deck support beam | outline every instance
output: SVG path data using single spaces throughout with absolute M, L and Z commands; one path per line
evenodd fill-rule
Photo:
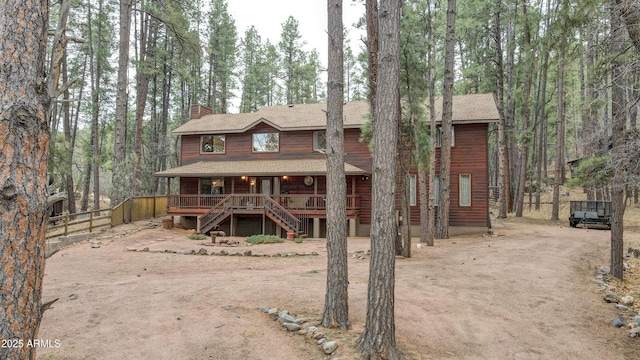
M 313 218 L 313 238 L 320 238 L 320 218 Z

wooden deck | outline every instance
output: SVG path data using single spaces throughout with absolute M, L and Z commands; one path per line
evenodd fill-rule
M 167 205 L 167 214 L 181 216 L 199 216 L 205 213 L 225 199 L 229 194 L 223 195 L 169 195 Z M 322 218 L 326 217 L 326 195 L 308 195 L 283 195 L 271 196 L 271 198 L 290 212 L 296 215 L 303 215 L 310 218 Z M 234 214 L 254 215 L 261 215 L 264 211 L 260 205 L 260 198 L 264 196 L 261 194 L 232 194 L 234 199 Z M 351 195 L 346 198 L 347 217 L 354 218 L 358 216 L 360 209 L 358 196 Z

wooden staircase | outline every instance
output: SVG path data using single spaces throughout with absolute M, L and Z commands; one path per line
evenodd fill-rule
M 255 195 L 256 194 L 245 195 L 233 194 L 226 197 L 210 209 L 204 214 L 198 217 L 197 222 L 197 233 L 206 233 L 221 223 L 234 213 L 245 213 L 261 211 L 268 217 L 278 225 L 287 231 L 292 232 L 297 236 L 302 236 L 300 220 L 292 214 L 284 207 L 265 194 Z

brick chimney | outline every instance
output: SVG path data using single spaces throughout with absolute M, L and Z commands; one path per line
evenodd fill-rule
M 207 115 L 213 114 L 213 110 L 210 108 L 203 105 L 197 104 L 193 104 L 191 105 L 190 114 L 190 119 L 199 119 Z

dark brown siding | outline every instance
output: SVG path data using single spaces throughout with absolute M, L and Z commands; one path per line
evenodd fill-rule
M 302 160 L 313 159 L 324 159 L 325 155 L 313 150 L 313 131 L 297 131 L 281 132 L 265 124 L 260 124 L 254 128 L 241 134 L 225 134 L 226 149 L 224 154 L 200 154 L 200 135 L 183 135 L 181 141 L 181 157 L 182 165 L 187 165 L 199 161 L 228 161 L 286 159 L 298 159 Z M 366 144 L 358 141 L 360 133 L 359 129 L 345 129 L 345 161 L 370 172 L 372 159 Z M 280 144 L 278 152 L 258 153 L 252 152 L 252 134 L 268 132 L 280 132 Z
M 450 224 L 454 226 L 489 226 L 488 209 L 487 130 L 487 124 L 472 124 L 470 125 L 455 125 L 455 145 L 452 149 Z M 238 161 L 268 159 L 325 159 L 324 155 L 313 150 L 313 131 L 295 131 L 281 132 L 263 123 L 246 132 L 239 134 L 226 134 L 226 148 L 224 154 L 200 154 L 200 135 L 183 135 L 181 141 L 182 146 L 181 157 L 183 165 L 201 161 Z M 345 161 L 371 173 L 372 158 L 366 143 L 359 142 L 360 129 L 345 129 Z M 360 224 L 370 224 L 371 210 L 371 178 L 365 179 L 361 176 L 356 176 L 356 193 L 359 197 L 360 205 Z M 280 147 L 278 152 L 270 153 L 253 153 L 251 147 L 252 133 L 280 132 Z M 459 174 L 470 174 L 472 182 L 472 207 L 459 207 Z M 293 194 L 313 194 L 315 186 L 306 187 L 302 182 L 302 177 L 290 177 L 287 181 L 281 183 L 281 189 Z M 185 179 L 181 179 L 181 193 L 197 194 L 198 190 L 197 179 Z M 248 182 L 241 182 L 238 176 L 235 180 L 235 193 L 248 193 Z M 317 194 L 326 194 L 325 177 L 317 176 Z M 411 206 L 411 221 L 415 225 L 419 224 L 419 205 Z M 231 193 L 231 177 L 225 179 L 225 193 Z M 352 179 L 348 176 L 347 185 L 348 195 L 352 194 Z M 415 167 L 411 173 L 417 174 Z M 436 172 L 440 169 L 438 161 Z M 436 156 L 440 157 L 438 149 Z
M 452 149 L 450 196 L 450 226 L 489 226 L 488 203 L 488 172 L 487 165 L 488 128 L 486 124 L 471 124 L 469 125 L 454 125 L 455 131 L 455 145 Z M 459 202 L 459 174 L 470 174 L 472 197 L 471 207 L 460 207 Z M 420 222 L 419 215 L 419 203 L 411 207 L 411 223 L 417 226 Z M 436 175 L 438 174 L 440 163 L 439 159 L 440 153 L 438 148 L 436 155 L 438 159 L 436 167 Z M 411 173 L 417 174 L 415 167 Z M 416 201 L 419 202 L 419 194 Z

